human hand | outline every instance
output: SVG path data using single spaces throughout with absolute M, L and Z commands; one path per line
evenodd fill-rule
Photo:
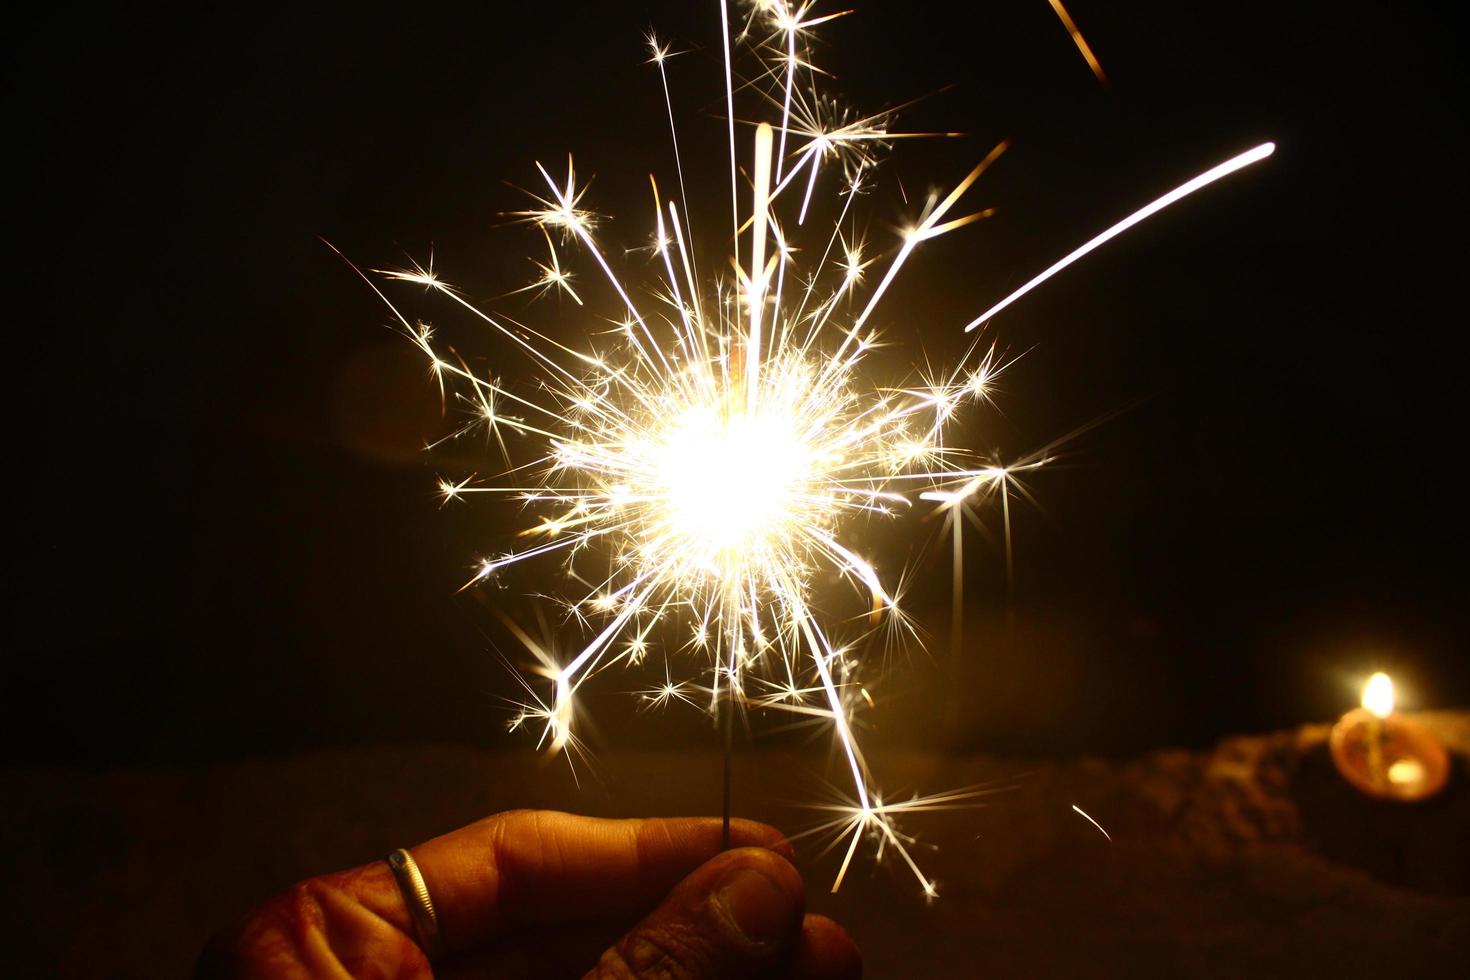
M 391 977 L 422 980 L 465 976 L 527 978 L 585 976 L 591 980 L 637 980 L 644 977 L 803 980 L 847 980 L 861 976 L 860 955 L 848 934 L 829 918 L 804 914 L 803 882 L 791 864 L 792 850 L 778 830 L 750 821 L 731 821 L 731 850 L 721 852 L 721 821 L 707 818 L 604 820 L 546 811 L 514 811 L 495 815 L 411 849 L 437 912 L 444 954 L 431 964 L 416 942 L 410 910 L 385 860 L 304 881 L 252 911 L 238 928 L 212 942 L 199 963 L 199 979 Z

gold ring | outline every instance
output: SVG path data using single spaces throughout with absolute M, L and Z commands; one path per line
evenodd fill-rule
M 397 849 L 388 855 L 385 859 L 391 870 L 410 913 L 413 924 L 416 943 L 431 960 L 441 953 L 441 944 L 438 917 L 423 877 L 411 854 L 405 849 Z

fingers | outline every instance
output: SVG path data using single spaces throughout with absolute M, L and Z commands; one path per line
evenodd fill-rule
M 545 811 L 513 811 L 491 817 L 411 849 L 438 913 L 446 951 L 465 950 L 523 928 L 645 914 L 679 881 L 721 850 L 721 822 L 713 818 L 605 820 Z M 731 823 L 732 845 L 769 849 L 789 857 L 792 850 L 779 831 L 766 825 L 738 820 Z M 411 933 L 407 909 L 390 878 L 387 891 L 378 895 L 380 915 Z
M 254 909 L 239 923 L 213 939 L 196 965 L 196 978 L 229 978 L 233 980 L 280 980 L 315 977 L 359 975 L 370 970 L 379 976 L 429 977 L 429 962 L 405 927 L 391 925 L 377 907 L 389 904 L 388 890 L 397 888 L 383 861 L 376 865 L 305 880 Z
M 769 850 L 746 848 L 719 854 L 680 883 L 660 906 L 607 951 L 587 976 L 588 980 L 639 980 L 643 978 L 700 978 L 704 980 L 740 980 L 778 974 L 797 946 L 803 927 L 804 889 L 799 875 L 786 859 Z
M 543 980 L 555 977 L 577 977 L 627 930 L 630 919 L 624 917 L 618 920 L 598 920 L 564 925 L 528 928 L 463 953 L 436 961 L 433 965 L 434 980 Z
M 591 977 L 624 978 L 658 975 L 741 978 L 765 975 L 793 980 L 848 980 L 859 975 L 860 962 L 851 940 L 829 919 L 803 915 L 802 881 L 789 863 L 791 847 L 774 828 L 739 820 L 732 824 L 732 840 L 741 850 L 720 853 L 720 821 L 701 819 L 607 821 L 554 813 L 517 812 L 498 815 L 413 849 L 436 905 L 449 958 L 434 968 L 448 975 L 545 976 L 549 965 L 556 975 L 569 975 L 619 933 L 617 924 L 647 916 L 605 955 Z M 215 945 L 222 956 L 201 961 L 201 977 L 214 965 L 221 976 L 303 976 L 353 971 L 351 964 L 393 965 L 402 975 L 427 976 L 429 966 L 415 943 L 406 903 L 384 861 L 309 880 L 261 906 Z
M 508 936 L 475 951 L 434 963 L 435 980 L 482 980 L 488 976 L 503 980 L 534 980 L 538 978 L 575 976 L 589 963 L 593 962 L 626 930 L 626 922 L 598 921 L 568 926 L 540 927 Z M 854 941 L 838 924 L 824 916 L 807 914 L 803 920 L 801 934 L 787 964 L 770 975 L 781 980 L 860 980 L 862 969 L 861 956 Z
M 804 920 L 801 937 L 785 976 L 786 980 L 860 980 L 862 969 L 861 955 L 854 941 L 844 929 L 831 919 L 821 915 L 807 915 Z

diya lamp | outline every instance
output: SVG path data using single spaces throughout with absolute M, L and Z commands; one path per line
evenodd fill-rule
M 1333 728 L 1329 740 L 1330 753 L 1337 769 L 1346 780 L 1363 793 L 1378 799 L 1403 802 L 1424 800 L 1438 793 L 1446 783 L 1450 769 L 1448 754 L 1442 743 L 1423 724 L 1394 712 L 1394 686 L 1388 675 L 1379 671 L 1370 677 L 1364 688 L 1360 707 L 1345 714 Z

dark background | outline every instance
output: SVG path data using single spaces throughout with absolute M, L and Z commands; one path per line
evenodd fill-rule
M 18 196 L 37 222 L 21 239 L 39 273 L 11 286 L 39 299 L 39 313 L 11 330 L 42 345 L 38 359 L 10 370 L 47 445 L 33 505 L 15 515 L 23 545 L 40 556 L 19 570 L 22 624 L 5 655 L 5 689 L 27 709 L 7 714 L 9 763 L 200 761 L 411 738 L 504 745 L 507 638 L 488 607 L 500 602 L 528 620 L 535 574 L 503 591 L 455 594 L 477 556 L 501 547 L 517 524 L 513 510 L 437 506 L 433 478 L 474 468 L 464 449 L 436 458 L 417 449 L 442 429 L 435 390 L 375 299 L 316 236 L 370 267 L 433 254 L 445 276 L 500 309 L 565 324 L 568 305 L 489 299 L 530 279 L 534 232 L 497 227 L 536 179 L 532 164 L 575 152 L 614 242 L 643 244 L 648 169 L 673 182 L 657 73 L 641 63 L 649 23 L 694 52 L 670 63 L 699 215 L 725 213 L 716 7 L 652 2 L 101 12 L 39 24 L 16 59 L 21 118 L 36 121 L 19 154 L 36 172 Z M 1033 754 L 1128 751 L 1331 717 L 1352 703 L 1368 670 L 1391 669 L 1410 706 L 1470 704 L 1464 552 L 1462 327 L 1464 125 L 1455 31 L 1382 5 L 1116 3 L 1076 0 L 1069 6 L 1112 79 L 1099 86 L 1044 0 L 1005 4 L 871 2 L 826 30 L 818 61 L 839 76 L 830 86 L 869 110 L 952 86 L 900 118 L 903 126 L 964 130 L 970 137 L 901 148 L 868 204 L 875 243 L 908 212 L 898 191 L 952 184 L 1001 137 L 1015 144 L 971 196 L 1000 213 L 921 252 L 879 314 L 901 368 L 954 351 L 960 326 L 1059 255 L 1174 184 L 1267 138 L 1278 154 L 1135 229 L 996 319 L 995 338 L 1023 358 L 1006 377 L 999 412 L 976 412 L 966 444 L 1012 457 L 1120 409 L 1028 484 L 1043 509 L 1018 504 L 1013 615 L 996 547 L 970 539 L 965 660 L 947 660 L 947 557 L 928 523 L 871 532 L 915 571 L 910 601 L 934 652 L 888 684 L 894 738 Z M 400 289 L 393 296 L 493 362 L 500 352 L 430 297 Z M 614 708 L 605 738 L 667 742 L 677 720 L 620 725 Z

